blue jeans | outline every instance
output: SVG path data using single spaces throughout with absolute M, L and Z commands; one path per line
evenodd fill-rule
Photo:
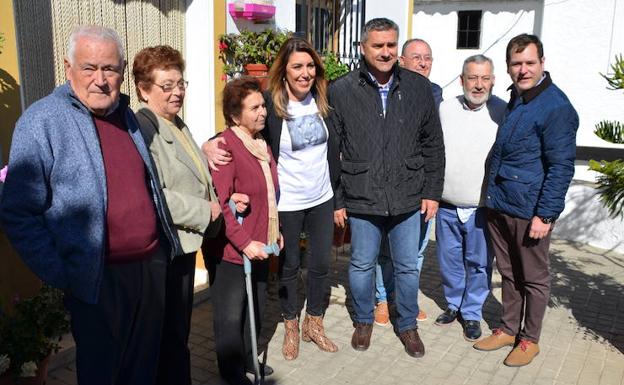
M 456 208 L 441 206 L 438 211 L 436 221 L 437 252 L 443 289 L 446 300 L 450 309 L 459 311 L 464 320 L 480 320 L 482 316 L 482 307 L 490 291 L 492 260 L 492 254 L 487 241 L 486 208 L 478 208 L 464 224 L 459 220 Z
M 376 297 L 377 303 L 388 302 L 388 296 L 393 294 L 394 288 L 393 271 L 387 237 L 384 235 L 382 239 L 380 254 L 376 268 Z M 432 226 L 434 220 L 433 218 L 427 222 L 424 221 L 425 215 L 421 215 L 420 236 L 419 240 L 418 267 L 419 274 L 420 274 L 424 260 L 424 252 L 426 249 L 429 239 Z M 391 298 L 389 302 L 393 302 Z
M 372 324 L 374 320 L 374 309 L 375 303 L 374 292 L 375 270 L 383 234 L 387 232 L 390 252 L 394 269 L 394 278 L 396 289 L 395 302 L 399 316 L 398 321 L 398 329 L 400 333 L 417 327 L 416 318 L 419 310 L 417 300 L 419 285 L 419 271 L 417 257 L 419 248 L 420 220 L 420 213 L 416 211 L 410 213 L 389 217 L 370 215 L 363 215 L 351 214 L 349 221 L 352 236 L 351 243 L 351 257 L 349 269 L 349 278 L 354 310 L 354 321 L 359 323 Z

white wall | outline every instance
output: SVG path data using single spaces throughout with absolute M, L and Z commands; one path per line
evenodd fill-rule
M 434 58 L 430 80 L 444 87 L 443 94 L 446 99 L 462 93 L 458 77 L 461 72 L 463 62 L 466 57 L 476 54 L 484 54 L 494 60 L 496 83 L 493 93 L 507 101 L 508 97 L 507 87 L 511 84 L 505 67 L 505 50 L 507 42 L 511 37 L 524 32 L 533 33 L 536 10 L 539 10 L 539 1 L 535 0 L 509 2 L 503 5 L 491 2 L 447 2 L 440 4 L 421 5 L 415 4 L 414 9 L 412 32 L 412 38 L 421 38 L 429 42 L 432 48 Z M 458 16 L 456 12 L 461 10 L 483 10 L 482 25 L 481 48 L 476 50 L 462 49 L 456 49 Z
M 566 196 L 566 208 L 556 223 L 553 232 L 554 237 L 588 244 L 597 247 L 624 253 L 624 223 L 621 218 L 614 219 L 609 217 L 607 211 L 599 201 L 596 189 L 590 184 L 574 181 L 571 186 Z
M 580 125 L 576 143 L 587 146 L 610 146 L 593 134 L 595 124 L 605 119 L 624 121 L 624 94 L 623 90 L 611 91 L 606 89 L 607 82 L 598 74 L 607 72 L 615 54 L 624 52 L 624 0 L 576 0 L 563 3 L 555 0 L 546 0 L 544 8 L 543 40 L 545 49 L 546 67 L 551 73 L 553 79 L 566 93 L 579 113 Z
M 205 0 L 189 0 L 187 6 L 185 31 L 186 79 L 189 83 L 185 99 L 185 121 L 198 145 L 215 134 L 214 122 L 215 118 L 214 101 L 215 97 L 214 86 L 214 61 L 211 46 L 214 40 L 213 19 L 214 15 L 212 2 Z
M 409 19 L 409 0 L 405 1 L 394 1 L 370 0 L 366 2 L 365 18 L 365 22 L 375 18 L 384 17 L 394 21 L 399 27 L 399 44 L 400 44 L 407 39 L 407 30 Z
M 610 147 L 614 146 L 601 140 L 593 134 L 595 124 L 604 119 L 624 121 L 624 92 L 606 90 L 606 82 L 598 74 L 607 72 L 615 54 L 624 52 L 624 1 L 620 0 L 526 0 L 522 1 L 442 1 L 437 4 L 420 5 L 415 1 L 413 18 L 412 37 L 424 38 L 431 44 L 434 58 L 431 80 L 444 87 L 444 97 L 449 98 L 462 92 L 458 80 L 454 80 L 460 72 L 463 60 L 468 56 L 479 53 L 484 53 L 494 60 L 497 83 L 493 92 L 504 99 L 508 98 L 507 88 L 511 83 L 506 73 L 505 48 L 510 38 L 523 32 L 540 34 L 544 44 L 546 70 L 550 71 L 554 81 L 568 96 L 579 113 L 580 125 L 577 137 L 577 145 Z M 457 10 L 483 10 L 481 50 L 456 50 Z

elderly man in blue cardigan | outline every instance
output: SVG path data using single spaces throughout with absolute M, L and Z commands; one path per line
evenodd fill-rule
M 72 330 L 76 345 L 76 363 L 79 384 L 153 384 L 155 380 L 164 305 L 165 274 L 170 256 L 177 254 L 179 243 L 169 224 L 170 219 L 159 189 L 151 159 L 126 96 L 120 93 L 125 64 L 122 44 L 115 30 L 94 26 L 76 28 L 69 39 L 65 66 L 68 82 L 28 108 L 18 122 L 14 132 L 7 176 L 1 204 L 3 225 L 11 242 L 26 264 L 46 283 L 64 290 L 66 306 L 70 313 Z

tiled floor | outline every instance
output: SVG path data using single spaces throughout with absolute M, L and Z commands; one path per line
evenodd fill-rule
M 435 241 L 429 244 L 421 278 L 420 306 L 429 316 L 429 320 L 419 324 L 419 331 L 427 349 L 425 358 L 415 359 L 408 356 L 391 327 L 375 327 L 371 347 L 367 352 L 356 352 L 349 346 L 352 329 L 349 311 L 347 268 L 349 255 L 348 248 L 335 249 L 331 271 L 331 293 L 325 320 L 326 332 L 339 346 L 339 353 L 322 353 L 315 345 L 302 342 L 299 359 L 286 362 L 281 355 L 283 327 L 280 321 L 275 287 L 272 287 L 261 342 L 268 343 L 267 361 L 275 370 L 275 374 L 266 380 L 265 384 L 303 385 L 308 384 L 495 384 L 572 384 L 591 385 L 624 384 L 624 255 L 562 241 L 553 241 L 551 252 L 552 295 L 545 317 L 539 355 L 530 366 L 522 368 L 507 368 L 502 363 L 509 349 L 486 353 L 477 351 L 463 339 L 461 326 L 457 323 L 447 327 L 435 326 L 432 321 L 445 307 L 435 255 Z M 220 384 L 215 356 L 211 304 L 207 300 L 194 309 L 191 342 L 193 384 Z M 501 311 L 500 277 L 495 273 L 493 279 L 493 293 L 485 303 L 483 327 L 485 332 L 496 325 Z M 73 364 L 51 371 L 47 385 L 76 384 Z

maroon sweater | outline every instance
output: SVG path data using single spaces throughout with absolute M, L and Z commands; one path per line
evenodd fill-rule
M 221 234 L 220 239 L 209 240 L 209 247 L 212 255 L 229 262 L 242 265 L 241 251 L 253 240 L 267 244 L 268 218 L 267 187 L 261 166 L 256 158 L 247 150 L 242 142 L 229 128 L 222 135 L 228 144 L 220 146 L 231 153 L 232 161 L 224 166 L 219 166 L 219 171 L 212 171 L 213 182 L 221 205 L 225 223 L 225 232 Z M 228 206 L 230 196 L 235 192 L 247 194 L 250 200 L 250 207 L 241 227 Z M 276 164 L 271 155 L 270 167 L 276 194 L 278 194 L 278 184 Z M 270 156 L 272 151 L 267 147 Z
M 153 254 L 159 245 L 155 208 L 147 182 L 145 166 L 128 131 L 119 110 L 106 117 L 93 117 L 100 141 L 106 176 L 107 193 L 106 232 L 106 253 L 105 258 L 107 263 L 122 263 L 146 259 Z

